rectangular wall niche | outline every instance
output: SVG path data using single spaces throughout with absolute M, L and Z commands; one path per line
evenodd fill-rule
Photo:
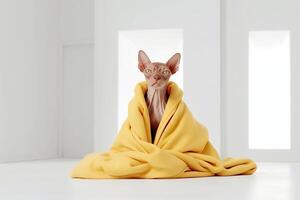
M 144 74 L 138 70 L 138 51 L 143 50 L 146 52 L 152 62 L 158 61 L 162 62 L 166 62 L 171 56 L 177 52 L 181 53 L 182 57 L 179 71 L 175 74 L 171 76 L 170 80 L 176 82 L 183 90 L 183 33 L 182 29 L 155 29 L 153 30 L 133 30 L 119 31 L 118 38 L 119 43 L 118 78 L 118 129 L 119 131 L 127 116 L 128 104 L 134 94 L 134 89 L 137 82 L 145 80 Z
M 249 95 L 249 149 L 290 149 L 291 128 L 290 127 L 291 122 L 290 115 L 291 114 L 290 107 L 291 88 L 290 87 L 291 78 L 290 71 L 290 32 L 285 30 L 278 31 L 253 31 L 249 32 Z

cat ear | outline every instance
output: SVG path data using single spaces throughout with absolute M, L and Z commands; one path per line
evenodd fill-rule
M 181 56 L 180 53 L 177 53 L 175 54 L 168 60 L 166 64 L 167 66 L 170 70 L 172 74 L 176 73 L 178 70 Z
M 143 72 L 146 66 L 151 63 L 150 59 L 149 58 L 144 51 L 140 50 L 138 54 L 138 68 L 139 68 L 141 72 Z

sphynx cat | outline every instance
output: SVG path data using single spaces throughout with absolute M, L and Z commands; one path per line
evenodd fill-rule
M 179 52 L 175 54 L 165 63 L 159 62 L 151 62 L 149 58 L 144 51 L 140 50 L 138 54 L 138 67 L 140 71 L 144 74 L 147 84 L 148 88 L 145 94 L 145 99 L 147 103 L 150 118 L 151 128 L 152 143 L 154 143 L 156 132 L 162 118 L 164 110 L 168 100 L 167 85 L 171 75 L 175 74 L 178 70 L 181 56 Z

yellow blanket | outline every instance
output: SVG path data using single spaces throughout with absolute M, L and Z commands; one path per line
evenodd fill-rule
M 119 178 L 171 178 L 194 177 L 211 176 L 218 175 L 223 176 L 243 174 L 248 175 L 254 173 L 256 169 L 256 164 L 249 159 L 243 158 L 228 158 L 221 160 L 217 152 L 209 140 L 207 128 L 195 119 L 185 103 L 182 99 L 183 95 L 183 91 L 179 88 L 175 82 L 169 81 L 167 89 L 169 96 L 163 116 L 158 128 L 153 145 L 151 142 L 151 132 L 149 115 L 144 95 L 147 89 L 146 81 L 138 83 L 135 88 L 135 95 L 128 105 L 128 117 L 123 124 L 116 138 L 109 151 L 92 153 L 86 155 L 75 167 L 69 175 L 74 178 L 106 179 Z

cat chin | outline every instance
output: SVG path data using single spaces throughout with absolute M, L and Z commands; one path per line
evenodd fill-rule
M 151 84 L 149 85 L 148 83 L 148 87 L 152 87 L 150 88 L 157 90 L 162 89 L 165 85 L 166 84 L 161 84 L 157 83 L 155 84 Z
M 163 88 L 165 86 L 161 85 L 155 85 L 153 86 L 151 87 L 158 90 Z
M 162 89 L 161 88 L 161 87 L 151 87 L 156 90 Z

